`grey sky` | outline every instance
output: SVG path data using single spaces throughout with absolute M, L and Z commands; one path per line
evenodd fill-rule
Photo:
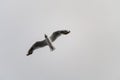
M 1 0 L 0 3 L 0 49 L 0 80 L 120 80 L 120 9 L 119 0 Z M 53 43 L 57 50 L 50 52 L 49 47 L 42 48 L 35 51 L 34 54 L 28 57 L 26 55 L 28 50 L 35 41 L 42 40 L 44 39 L 44 34 L 51 35 L 54 31 L 64 29 L 72 30 L 71 31 L 70 35 L 62 36 Z

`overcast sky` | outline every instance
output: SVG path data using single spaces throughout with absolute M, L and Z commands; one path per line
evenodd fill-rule
M 0 80 L 120 80 L 120 0 L 0 0 Z M 71 31 L 70 35 L 62 36 L 53 43 L 54 47 L 55 45 L 56 50 L 52 52 L 50 51 L 48 46 L 40 49 L 35 50 L 31 56 L 26 56 L 27 52 L 33 43 L 40 40 L 44 40 L 44 34 L 47 34 L 49 37 L 55 30 L 61 30 L 63 29 L 67 29 Z

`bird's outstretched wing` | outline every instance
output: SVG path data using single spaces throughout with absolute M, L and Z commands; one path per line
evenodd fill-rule
M 63 34 L 64 35 L 68 34 L 69 33 L 71 32 L 67 30 L 58 30 L 60 31 L 53 32 L 53 33 L 50 37 L 50 39 L 52 42 L 56 40 L 59 36 Z
M 27 56 L 31 55 L 35 49 L 40 48 L 46 46 L 47 46 L 46 40 L 42 40 L 44 41 L 38 41 L 32 45 L 32 46 L 29 50 Z

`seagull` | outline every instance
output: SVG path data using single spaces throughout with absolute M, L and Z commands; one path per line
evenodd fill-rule
M 49 46 L 49 47 L 51 51 L 55 50 L 55 48 L 52 44 L 52 42 L 54 42 L 59 36 L 64 35 L 66 35 L 71 32 L 68 30 L 59 30 L 54 32 L 53 32 L 51 36 L 49 38 L 46 34 L 44 35 L 45 39 L 44 40 L 35 42 L 29 50 L 27 55 L 26 53 L 27 57 L 28 56 L 32 54 L 34 50 L 38 49 L 39 48 L 46 47 L 44 46 Z

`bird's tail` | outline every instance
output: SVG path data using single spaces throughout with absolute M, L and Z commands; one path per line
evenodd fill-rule
M 25 54 L 28 56 L 32 54 L 33 52 L 33 48 L 31 48 L 28 52 L 28 54 Z
M 55 47 L 51 45 L 49 45 L 49 47 L 51 51 L 55 50 Z

